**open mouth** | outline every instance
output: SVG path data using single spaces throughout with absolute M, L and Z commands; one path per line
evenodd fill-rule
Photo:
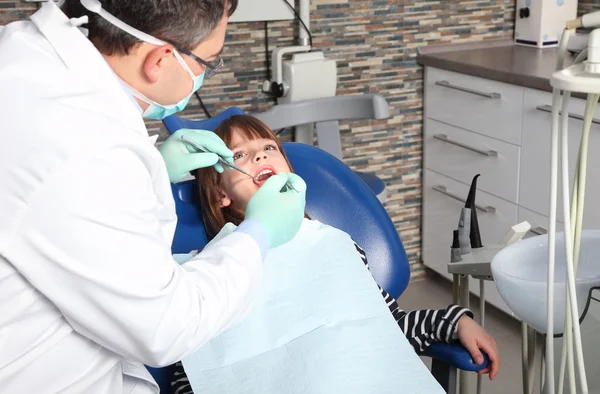
M 258 186 L 262 186 L 270 177 L 277 174 L 276 170 L 271 166 L 263 166 L 256 172 L 255 177 L 255 181 L 254 181 Z

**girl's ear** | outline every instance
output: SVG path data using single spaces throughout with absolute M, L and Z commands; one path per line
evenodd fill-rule
M 219 188 L 217 191 L 218 195 L 219 207 L 223 208 L 227 207 L 231 205 L 232 201 L 229 197 L 223 190 Z

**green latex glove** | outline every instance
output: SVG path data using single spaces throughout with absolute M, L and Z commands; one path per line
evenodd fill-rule
M 158 149 L 164 159 L 171 183 L 177 182 L 184 178 L 189 172 L 201 168 L 213 166 L 220 173 L 224 170 L 218 161 L 219 155 L 229 162 L 233 162 L 233 152 L 227 148 L 223 141 L 213 132 L 205 130 L 181 129 L 170 136 L 167 139 Z M 200 152 L 192 145 L 180 139 L 182 135 L 191 140 L 197 143 L 212 153 Z
M 245 219 L 255 221 L 261 224 L 266 230 L 269 236 L 270 246 L 272 248 L 279 246 L 291 240 L 299 230 L 303 220 L 306 201 L 306 184 L 298 175 L 290 173 L 280 173 L 269 178 L 264 184 L 252 197 L 248 203 L 246 209 Z M 288 180 L 297 191 L 284 187 Z

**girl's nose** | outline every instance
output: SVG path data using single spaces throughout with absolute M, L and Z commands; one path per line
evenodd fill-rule
M 255 162 L 259 162 L 261 159 L 264 160 L 268 157 L 267 156 L 265 152 L 260 152 L 256 154 L 255 158 Z

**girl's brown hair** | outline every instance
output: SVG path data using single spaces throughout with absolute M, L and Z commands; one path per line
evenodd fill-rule
M 198 187 L 201 205 L 201 211 L 208 237 L 212 239 L 223 227 L 228 221 L 238 226 L 244 219 L 244 212 L 235 209 L 230 206 L 222 208 L 219 205 L 221 197 L 220 188 L 222 177 L 213 167 L 198 169 L 195 174 L 198 181 Z M 277 136 L 261 121 L 249 115 L 235 115 L 223 121 L 213 132 L 221 138 L 227 146 L 230 146 L 233 133 L 236 130 L 243 134 L 246 139 L 251 140 L 264 138 L 274 141 L 278 149 L 282 154 L 292 172 L 292 167 Z

